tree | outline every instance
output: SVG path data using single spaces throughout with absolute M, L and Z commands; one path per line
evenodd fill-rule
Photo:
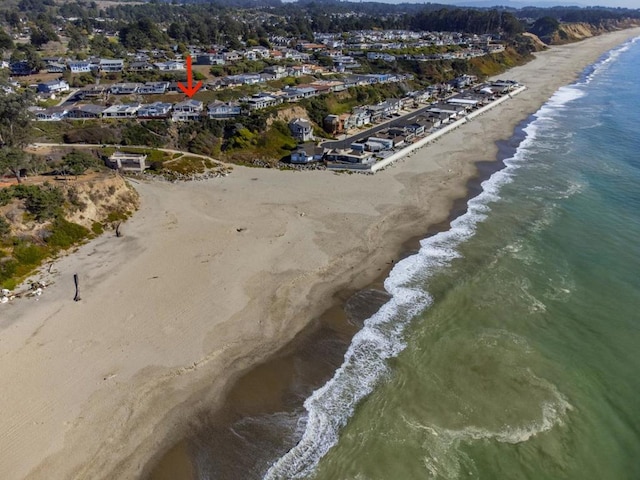
M 26 93 L 22 94 L 10 94 L 0 95 L 0 148 L 21 148 L 25 146 L 30 142 L 31 130 L 30 120 L 27 109 L 31 102 L 31 94 Z
M 73 175 L 78 176 L 84 174 L 86 170 L 96 165 L 96 159 L 90 154 L 86 152 L 78 151 L 75 150 L 64 156 L 64 165 Z
M 18 182 L 21 183 L 21 170 L 26 167 L 27 163 L 26 156 L 22 150 L 14 148 L 2 147 L 0 150 L 0 171 L 5 172 L 9 172 L 13 174 Z
M 5 51 L 6 51 L 10 50 L 14 48 L 14 43 L 11 37 L 2 29 L 0 29 L 0 55 Z
M 44 24 L 39 25 L 32 29 L 30 40 L 31 44 L 39 48 L 51 41 L 59 41 L 59 37 L 53 29 L 50 24 L 42 23 Z

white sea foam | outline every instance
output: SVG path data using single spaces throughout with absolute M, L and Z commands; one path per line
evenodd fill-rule
M 339 431 L 353 414 L 357 404 L 369 394 L 387 371 L 386 362 L 404 349 L 403 332 L 410 319 L 428 307 L 432 301 L 429 294 L 416 286 L 433 276 L 437 271 L 450 265 L 451 261 L 460 256 L 458 246 L 474 235 L 477 224 L 485 219 L 490 209 L 490 204 L 500 199 L 501 187 L 511 182 L 517 169 L 526 161 L 541 129 L 547 130 L 556 114 L 568 103 L 583 96 L 582 86 L 627 48 L 627 44 L 611 52 L 597 64 L 583 82 L 561 88 L 534 115 L 534 120 L 523 129 L 526 135 L 512 157 L 504 161 L 505 167 L 482 183 L 482 192 L 468 202 L 467 212 L 453 221 L 449 230 L 422 240 L 419 252 L 397 263 L 384 282 L 385 289 L 393 297 L 365 322 L 363 328 L 354 337 L 341 366 L 327 383 L 312 394 L 303 404 L 307 412 L 305 431 L 297 445 L 273 464 L 264 476 L 265 480 L 304 478 L 311 474 L 319 461 L 338 440 Z M 557 405 L 544 411 L 542 423 L 526 430 L 505 429 L 502 433 L 491 432 L 490 436 L 498 440 L 516 443 L 550 427 L 569 406 Z M 485 438 L 489 433 L 467 431 L 467 435 Z
M 640 41 L 640 36 L 629 40 L 620 46 L 604 54 L 592 67 L 580 84 L 584 85 L 589 83 L 599 74 L 603 72 L 623 53 L 629 50 L 634 43 Z

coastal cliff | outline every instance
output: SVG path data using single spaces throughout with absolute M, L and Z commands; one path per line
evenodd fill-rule
M 31 178 L 22 183 L 10 185 L 2 191 L 0 202 L 0 282 L 4 288 L 14 288 L 17 282 L 47 259 L 66 249 L 102 233 L 106 229 L 113 229 L 138 208 L 138 195 L 121 176 L 110 173 L 101 172 L 86 175 L 76 178 L 70 177 L 54 180 L 43 177 Z

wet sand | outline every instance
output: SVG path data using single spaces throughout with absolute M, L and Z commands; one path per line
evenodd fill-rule
M 0 379 L 6 387 L 1 397 L 0 478 L 65 479 L 137 478 L 148 474 L 152 465 L 196 424 L 222 408 L 236 381 L 252 367 L 263 363 L 319 317 L 338 292 L 354 292 L 372 283 L 391 259 L 398 258 L 407 239 L 418 237 L 448 218 L 456 199 L 465 198 L 468 180 L 477 174 L 476 162 L 496 160 L 496 141 L 509 139 L 516 125 L 541 106 L 559 86 L 572 82 L 582 69 L 610 48 L 639 33 L 637 29 L 606 35 L 543 52 L 537 60 L 501 75 L 525 83 L 528 90 L 374 176 L 332 174 L 328 172 L 290 172 L 237 168 L 229 177 L 188 184 L 144 183 L 135 186 L 141 194 L 142 208 L 127 225 L 123 239 L 107 234 L 55 263 L 50 280 L 55 283 L 41 297 L 1 306 Z M 249 383 L 239 384 L 239 396 L 246 399 L 267 374 L 258 372 Z M 79 273 L 83 286 L 82 302 L 72 302 L 72 274 Z M 281 378 L 264 382 L 286 391 Z M 275 410 L 287 395 L 280 395 L 271 407 Z M 246 404 L 261 405 L 261 395 Z M 321 362 L 310 352 L 310 362 Z

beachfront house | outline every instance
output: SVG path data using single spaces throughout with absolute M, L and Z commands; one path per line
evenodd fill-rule
M 201 117 L 203 110 L 203 102 L 194 99 L 190 99 L 178 103 L 174 105 L 173 110 L 172 121 L 186 121 L 197 120 Z
M 337 169 L 344 168 L 358 169 L 360 170 L 369 169 L 375 160 L 371 152 L 348 149 L 333 149 L 326 153 L 325 158 L 328 168 L 333 168 Z
M 300 145 L 291 153 L 290 159 L 291 163 L 298 164 L 306 164 L 321 161 L 324 156 L 325 149 L 312 143 Z
M 301 118 L 297 118 L 290 121 L 289 126 L 293 137 L 297 140 L 301 142 L 306 142 L 314 139 L 313 128 L 309 120 Z

